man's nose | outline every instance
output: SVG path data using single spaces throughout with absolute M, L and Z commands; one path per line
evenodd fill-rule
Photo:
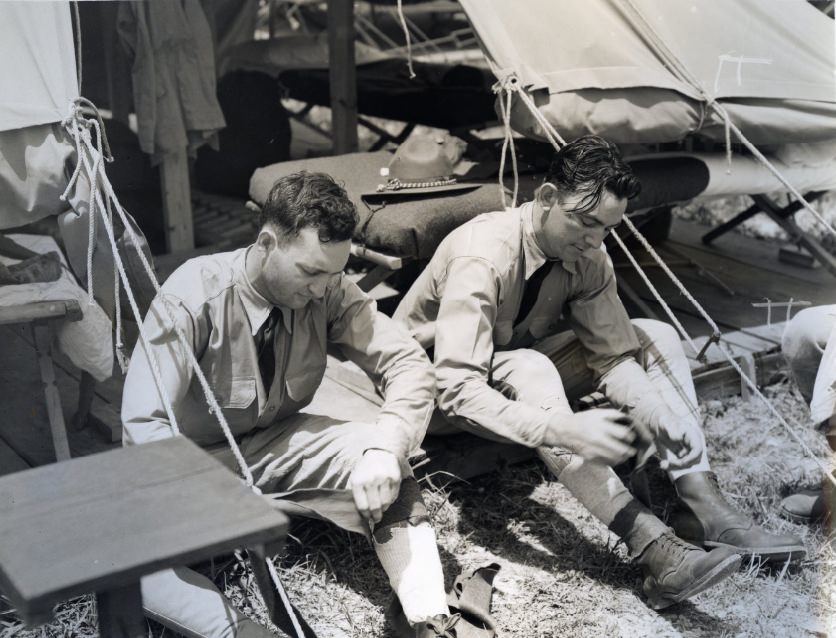
M 599 232 L 590 232 L 585 237 L 585 242 L 588 246 L 592 248 L 596 248 L 600 246 L 603 241 L 604 237 L 603 233 Z

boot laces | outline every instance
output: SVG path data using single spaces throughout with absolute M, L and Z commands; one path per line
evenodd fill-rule
M 668 533 L 659 538 L 661 548 L 664 552 L 681 560 L 683 560 L 686 554 L 695 550 L 699 551 L 697 548 L 681 539 L 676 535 Z
M 457 613 L 449 616 L 437 616 L 427 622 L 427 626 L 433 630 L 438 638 L 456 638 L 456 633 L 454 632 L 454 628 L 461 618 L 461 615 Z

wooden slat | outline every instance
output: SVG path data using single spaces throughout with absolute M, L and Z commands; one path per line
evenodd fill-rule
M 726 398 L 741 394 L 741 377 L 731 366 L 724 362 L 717 362 L 704 367 L 700 370 L 693 371 L 693 377 L 698 397 L 703 400 Z M 759 386 L 769 382 L 778 372 L 785 368 L 785 362 L 781 353 L 753 354 L 757 378 L 757 382 Z
M 0 325 L 30 322 L 39 319 L 51 319 L 64 318 L 70 321 L 79 321 L 83 316 L 78 301 L 73 299 L 71 300 L 40 301 L 0 307 Z
M 55 383 L 55 372 L 51 356 L 53 331 L 49 325 L 38 322 L 32 326 L 38 358 L 40 373 L 43 386 L 51 434 L 57 461 L 70 459 L 69 444 L 60 396 Z
M 21 457 L 0 437 L 0 475 L 4 475 L 29 469 L 31 466 Z

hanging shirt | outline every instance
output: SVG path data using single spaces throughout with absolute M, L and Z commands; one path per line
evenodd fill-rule
M 276 307 L 280 314 L 273 339 L 275 366 L 272 384 L 266 389 L 260 369 L 257 336 L 274 307 L 252 287 L 245 270 L 246 249 L 190 259 L 171 275 L 152 304 L 143 325 L 159 363 L 163 384 L 169 395 L 181 433 L 206 447 L 225 440 L 216 418 L 209 412 L 204 393 L 188 362 L 187 355 L 163 306 L 166 301 L 216 396 L 233 434 L 237 437 L 258 428 L 281 427 L 280 421 L 309 404 L 324 375 L 327 345 L 332 344 L 367 373 L 384 394 L 384 404 L 377 419 L 379 434 L 367 447 L 390 451 L 402 459 L 422 441 L 433 406 L 434 384 L 432 369 L 420 347 L 393 321 L 377 311 L 374 302 L 342 274 L 333 276 L 322 299 L 314 300 L 299 310 Z M 144 348 L 138 341 L 126 379 L 122 401 L 123 440 L 127 445 L 173 436 Z
M 120 2 L 116 30 L 132 61 L 132 83 L 140 147 L 157 163 L 166 154 L 177 153 L 187 149 L 193 155 L 197 148 L 212 138 L 226 124 L 216 96 L 215 58 L 210 25 L 199 0 L 182 0 L 162 2 Z
M 509 410 L 509 399 L 488 384 L 493 351 L 522 348 L 565 327 L 574 331 L 587 352 L 587 361 L 597 382 L 606 376 L 609 392 L 621 395 L 627 405 L 637 403 L 630 395 L 638 383 L 647 388 L 646 376 L 638 365 L 620 366 L 621 362 L 634 362 L 640 346 L 625 309 L 617 296 L 615 276 L 607 254 L 599 249 L 586 252 L 576 262 L 553 261 L 549 270 L 546 255 L 536 241 L 533 228 L 533 203 L 514 209 L 481 215 L 456 229 L 442 241 L 429 264 L 404 297 L 394 315 L 426 349 L 433 348 L 440 408 L 448 416 L 464 417 L 499 433 L 522 429 L 528 432 L 544 432 L 549 419 L 545 411 L 515 401 Z M 541 266 L 547 269 L 535 302 L 527 313 L 520 313 L 526 284 Z M 627 379 L 637 370 L 644 379 Z M 528 441 L 534 447 L 539 441 Z

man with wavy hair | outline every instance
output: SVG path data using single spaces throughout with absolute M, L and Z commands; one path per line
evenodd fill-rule
M 456 229 L 442 241 L 431 261 L 402 300 L 394 315 L 433 356 L 441 411 L 447 422 L 429 426 L 434 434 L 459 428 L 496 441 L 518 443 L 535 449 L 552 472 L 584 506 L 622 538 L 645 572 L 644 590 L 652 606 L 660 609 L 698 593 L 734 572 L 742 554 L 780 560 L 804 554 L 797 538 L 769 534 L 727 504 L 710 470 L 689 366 L 675 331 L 665 323 L 643 319 L 631 321 L 617 295 L 612 263 L 601 245 L 608 231 L 620 224 L 630 198 L 637 196 L 641 186 L 613 143 L 591 135 L 569 143 L 555 155 L 549 171 L 534 200 L 515 209 L 481 215 Z M 680 506 L 673 523 L 678 535 L 713 552 L 683 542 L 629 493 L 610 467 L 636 454 L 636 443 L 654 444 L 677 490 Z M 597 409 L 574 413 L 569 402 L 598 389 L 619 409 Z
M 235 461 L 217 421 L 208 411 L 203 391 L 189 364 L 186 350 L 194 352 L 261 492 L 282 500 L 282 507 L 304 515 L 322 518 L 370 538 L 408 622 L 404 635 L 427 637 L 440 635 L 458 619 L 449 615 L 435 535 L 406 457 L 422 440 L 434 405 L 434 375 L 426 355 L 400 326 L 376 310 L 374 302 L 343 274 L 358 216 L 344 189 L 326 174 L 301 172 L 278 179 L 264 205 L 255 242 L 244 249 L 190 259 L 169 277 L 143 322 L 181 432 L 235 470 Z M 143 601 L 150 616 L 186 635 L 240 637 L 273 635 L 231 606 L 209 580 L 188 569 L 173 569 L 142 579 Z M 384 402 L 375 423 L 350 422 L 299 412 L 310 402 L 324 375 L 327 346 L 334 346 L 366 372 L 382 391 Z M 174 435 L 145 352 L 137 345 L 125 383 L 122 410 L 124 445 L 138 444 Z M 187 336 L 185 345 L 178 340 L 175 325 Z M 174 315 L 173 324 L 164 306 Z

